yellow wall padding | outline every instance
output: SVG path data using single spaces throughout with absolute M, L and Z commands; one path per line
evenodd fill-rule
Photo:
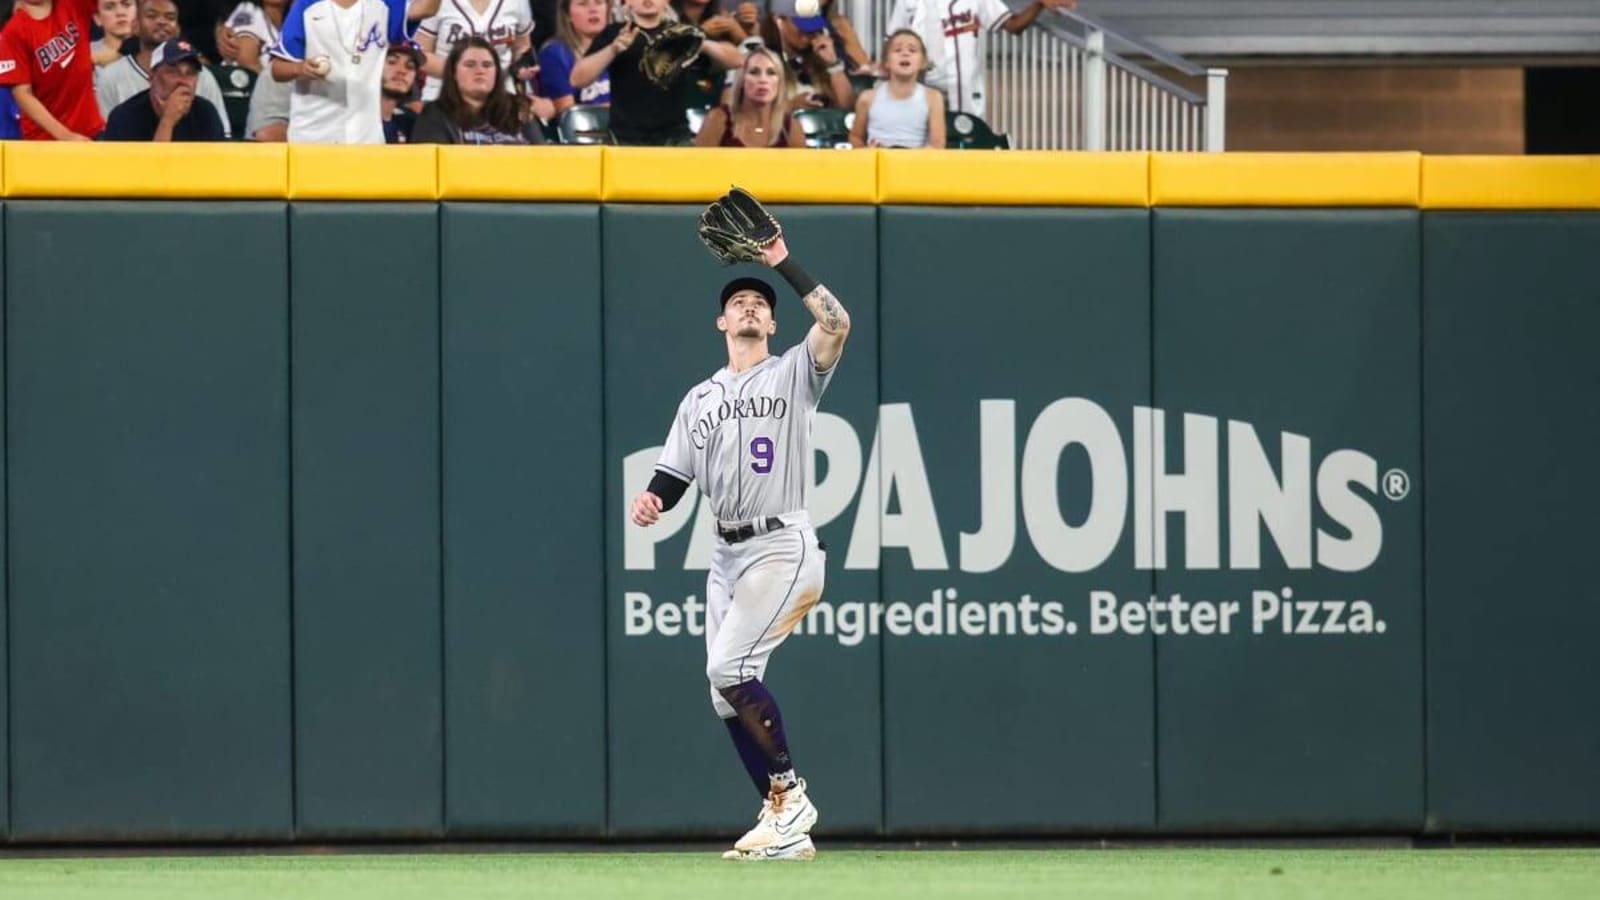
M 557 147 L 441 146 L 438 151 L 439 198 L 445 200 L 535 201 L 599 201 L 602 187 L 602 149 L 598 147 Z
M 1251 207 L 1416 207 L 1420 196 L 1420 153 L 1338 153 L 1316 154 L 1243 153 L 1209 154 L 1156 153 L 1151 156 L 1150 197 L 1154 206 Z
M 1534 157 L 1493 157 L 1446 156 L 1423 158 L 1422 207 L 1431 209 L 1600 209 L 1600 156 Z
M 155 143 L 14 141 L 4 146 L 4 194 L 9 197 L 187 198 L 284 198 L 288 180 L 287 147 L 281 144 L 215 145 L 192 143 Z
M 438 148 L 433 145 L 361 145 L 355 146 L 290 144 L 288 198 L 298 200 L 436 200 L 438 196 Z
M 609 202 L 705 202 L 717 198 L 732 185 L 743 187 L 765 202 L 784 203 L 874 204 L 877 191 L 876 154 L 865 151 L 695 148 L 652 148 L 606 147 L 604 152 L 604 187 L 602 199 Z
M 892 204 L 931 204 L 1121 206 L 1143 207 L 1148 204 L 1148 153 L 1071 153 L 1032 151 L 879 150 L 879 201 Z

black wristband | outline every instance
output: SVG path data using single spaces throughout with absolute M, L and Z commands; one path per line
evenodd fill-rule
M 774 267 L 776 271 L 786 279 L 800 297 L 804 298 L 819 286 L 819 282 L 806 272 L 793 261 L 792 254 Z
M 672 509 L 681 498 L 689 486 L 688 482 L 658 470 L 653 475 L 647 490 L 661 499 L 663 511 Z

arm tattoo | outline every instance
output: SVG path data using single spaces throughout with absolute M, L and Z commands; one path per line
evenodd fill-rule
M 825 286 L 819 285 L 804 297 L 802 302 L 811 312 L 824 330 L 830 333 L 836 333 L 849 326 L 849 314 Z

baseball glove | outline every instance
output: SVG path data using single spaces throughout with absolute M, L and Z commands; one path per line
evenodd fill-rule
M 783 235 L 781 225 L 752 194 L 734 186 L 730 191 L 709 205 L 701 215 L 697 235 L 715 257 L 727 264 L 738 262 L 762 262 L 762 249 L 769 247 Z
M 679 22 L 669 24 L 653 35 L 647 32 L 643 33 L 645 46 L 641 54 L 639 64 L 641 72 L 654 84 L 664 86 L 672 82 L 681 71 L 688 68 L 700 54 L 705 35 L 697 27 Z

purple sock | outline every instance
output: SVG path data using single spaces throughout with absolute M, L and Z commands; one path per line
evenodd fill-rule
M 736 716 L 723 720 L 740 758 L 760 797 L 765 798 L 770 790 L 769 777 L 765 755 L 751 738 L 739 718 Z
M 793 767 L 779 709 L 775 699 L 759 680 L 752 679 L 726 688 L 719 688 L 719 692 L 735 711 L 735 721 L 741 724 L 746 735 L 760 752 L 767 775 L 789 772 Z

